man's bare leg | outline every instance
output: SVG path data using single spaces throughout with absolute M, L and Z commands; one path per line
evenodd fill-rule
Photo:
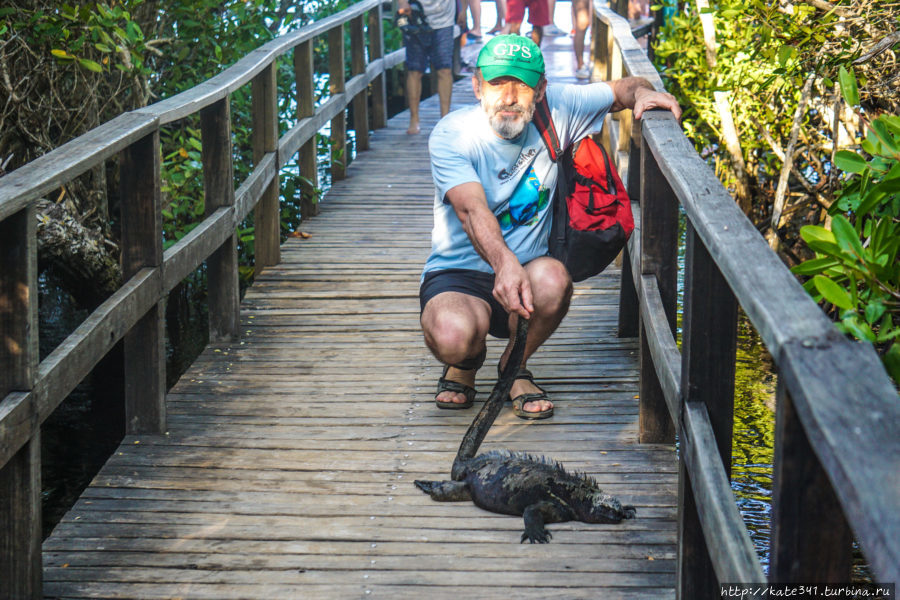
M 443 117 L 449 112 L 451 100 L 453 81 L 452 70 L 449 68 L 437 70 L 437 86 L 440 106 L 441 116 Z
M 421 322 L 426 344 L 438 360 L 449 365 L 458 364 L 468 359 L 477 357 L 485 348 L 485 341 L 490 325 L 490 308 L 487 302 L 477 297 L 456 292 L 443 292 L 430 299 L 422 311 Z M 458 370 L 451 366 L 444 378 L 472 387 L 474 385 L 476 370 Z M 437 399 L 443 402 L 463 403 L 467 400 L 464 394 L 445 391 L 438 394 Z
M 530 319 L 528 335 L 522 366 L 525 367 L 528 359 L 550 336 L 557 328 L 568 311 L 573 289 L 571 279 L 564 265 L 553 258 L 542 257 L 532 261 L 525 267 L 530 279 L 533 296 L 534 311 Z M 515 381 L 509 396 L 515 398 L 526 393 L 540 393 L 541 390 L 528 380 L 520 379 Z M 522 408 L 527 412 L 540 412 L 552 408 L 553 404 L 548 399 L 525 403 Z M 515 340 L 511 339 L 500 360 L 500 365 L 504 365 Z M 515 331 L 515 315 L 510 320 L 510 330 Z
M 419 121 L 419 107 L 421 94 L 423 73 L 420 71 L 408 70 L 406 80 L 406 94 L 409 107 L 410 118 L 407 134 L 418 134 L 420 130 Z

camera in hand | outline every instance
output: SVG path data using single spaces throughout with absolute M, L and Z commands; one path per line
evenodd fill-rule
M 421 3 L 417 0 L 410 0 L 409 4 L 410 8 L 409 14 L 398 14 L 396 23 L 404 32 L 413 35 L 428 33 L 432 31 L 431 27 L 427 23 Z

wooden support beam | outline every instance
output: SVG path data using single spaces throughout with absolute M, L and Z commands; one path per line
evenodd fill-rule
M 36 215 L 32 203 L 0 221 L 0 401 L 13 391 L 28 391 L 34 386 L 37 369 L 38 355 Z M 32 437 L 12 457 L 6 464 L 0 465 L 0 598 L 42 599 L 41 518 L 41 476 L 40 431 L 36 427 Z
M 352 105 L 353 109 L 353 125 L 356 135 L 356 152 L 367 150 L 369 146 L 369 129 L 368 106 L 367 87 L 353 97 Z M 363 15 L 350 21 L 351 45 L 351 75 L 356 76 L 366 72 L 366 58 L 365 25 Z
M 778 583 L 816 582 L 823 583 L 840 583 L 850 581 L 852 535 L 845 516 L 831 483 L 812 447 L 796 411 L 792 400 L 780 378 L 776 395 L 776 419 L 772 521 L 770 544 L 770 581 Z
M 705 404 L 725 476 L 730 478 L 731 460 L 737 317 L 737 304 L 733 294 L 693 227 L 688 222 L 685 259 L 684 315 L 682 325 L 682 401 Z M 697 500 L 689 478 L 685 454 L 680 453 L 679 486 L 678 562 L 677 597 L 686 599 L 719 598 L 719 582 L 714 569 L 706 540 L 707 535 L 717 536 L 719 532 L 704 532 L 698 511 Z M 693 441 L 682 438 L 682 445 Z
M 259 164 L 266 154 L 277 152 L 278 138 L 278 125 L 276 63 L 272 60 L 252 81 L 252 140 L 254 165 Z M 277 176 L 267 187 L 254 212 L 255 248 L 255 263 L 257 270 L 280 263 L 280 225 L 279 184 Z
M 678 204 L 669 184 L 660 170 L 655 157 L 642 142 L 640 167 L 641 243 L 641 274 L 650 274 L 656 277 L 664 310 L 668 319 L 671 333 L 676 331 Z M 674 443 L 675 427 L 671 418 L 650 355 L 646 334 L 642 323 L 640 360 L 641 366 L 640 397 L 640 440 L 644 443 Z M 634 165 L 630 165 L 630 171 L 636 170 Z
M 297 114 L 298 120 L 314 117 L 316 110 L 314 93 L 315 91 L 313 53 L 313 41 L 309 40 L 296 47 L 293 54 L 297 99 Z M 314 134 L 309 140 L 302 145 L 299 154 L 299 169 L 301 177 L 301 197 L 300 202 L 302 219 L 317 215 L 319 211 L 318 200 L 318 177 L 317 150 L 318 134 Z
M 372 127 L 378 129 L 386 127 L 387 122 L 386 75 L 383 71 L 379 76 L 374 79 L 371 84 L 372 112 Z M 384 56 L 384 48 L 381 3 L 368 12 L 369 44 L 369 61 L 373 63 Z
M 205 212 L 207 217 L 220 208 L 233 207 L 235 202 L 231 128 L 230 95 L 201 110 L 202 159 L 203 165 Z M 237 236 L 233 228 L 232 234 L 207 260 L 208 288 L 208 306 L 210 341 L 216 342 L 237 339 L 239 335 L 239 294 Z
M 332 96 L 345 91 L 344 50 L 344 33 L 343 26 L 339 25 L 330 30 L 328 36 L 329 91 Z M 342 110 L 339 114 L 332 119 L 331 124 L 332 161 L 331 172 L 333 181 L 344 179 L 346 175 L 346 168 L 349 163 L 346 141 L 346 111 Z
M 161 161 L 159 131 L 155 131 L 127 147 L 120 155 L 122 254 L 123 277 L 126 281 L 143 268 L 160 268 L 163 260 L 160 194 L 160 173 Z M 150 308 L 124 337 L 126 432 L 130 434 L 163 433 L 166 427 L 165 398 L 165 339 L 163 302 L 159 301 Z

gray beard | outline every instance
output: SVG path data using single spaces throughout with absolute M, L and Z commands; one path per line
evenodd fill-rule
M 534 102 L 527 108 L 517 105 L 522 111 L 523 118 L 517 119 L 509 119 L 499 116 L 499 106 L 492 107 L 486 104 L 484 98 L 482 98 L 481 104 L 489 118 L 489 123 L 494 130 L 501 138 L 509 140 L 518 137 L 524 130 L 527 125 L 532 120 L 535 108 Z

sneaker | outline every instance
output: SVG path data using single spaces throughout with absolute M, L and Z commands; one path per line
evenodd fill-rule
M 556 37 L 568 35 L 563 30 L 559 29 L 556 25 L 551 23 L 551 24 L 543 27 L 543 35 L 552 37 Z
M 585 80 L 590 79 L 591 75 L 591 69 L 589 65 L 585 65 L 580 69 L 576 70 L 575 75 L 577 79 L 581 80 Z

